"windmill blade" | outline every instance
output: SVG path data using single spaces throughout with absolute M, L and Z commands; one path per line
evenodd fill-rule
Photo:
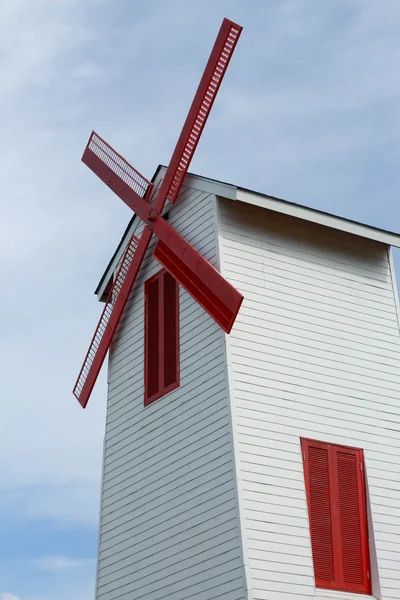
M 180 189 L 190 164 L 193 155 L 229 63 L 242 30 L 242 27 L 228 20 L 224 19 L 195 96 L 174 151 L 157 198 L 155 206 L 157 210 L 161 210 L 166 198 L 172 203 L 176 201 Z
M 153 255 L 187 291 L 214 319 L 228 334 L 231 330 L 244 297 L 228 282 L 223 278 L 221 274 L 170 225 L 162 217 L 158 217 L 154 225 L 154 233 L 158 236 L 159 240 L 154 248 Z
M 147 221 L 149 217 L 150 207 L 147 203 L 153 188 L 153 184 L 142 175 L 129 163 L 95 132 L 92 132 L 85 150 L 82 157 L 82 162 L 87 166 L 120 198 L 143 220 Z
M 112 340 L 114 334 L 128 299 L 149 244 L 153 232 L 146 226 L 139 240 L 133 235 L 128 245 L 110 293 L 90 345 L 82 367 L 73 390 L 73 393 L 84 409 L 85 408 Z

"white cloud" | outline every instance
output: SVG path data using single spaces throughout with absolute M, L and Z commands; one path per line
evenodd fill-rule
M 74 559 L 62 556 L 46 556 L 30 560 L 30 566 L 40 571 L 54 573 L 79 569 L 90 567 L 95 563 L 95 559 Z
M 79 9 L 78 3 L 74 1 L 65 2 L 58 0 L 51 2 L 44 0 L 36 0 L 34 4 L 28 0 L 2 0 L 0 7 L 0 20 L 2 24 L 2 34 L 0 42 L 0 65 L 4 78 L 2 82 L 1 93 L 3 98 L 22 90 L 30 85 L 34 87 L 48 83 L 57 75 L 57 59 L 69 52 L 81 43 L 90 39 L 90 31 L 83 26 Z
M 0 574 L 3 588 L 13 589 L 13 593 L 7 592 L 0 593 L 0 600 L 68 600 L 72 598 L 79 600 L 88 600 L 93 598 L 94 586 L 95 559 L 83 559 L 60 555 L 39 556 L 29 559 L 14 559 L 0 560 Z
M 3 508 L 2 519 L 16 514 L 29 519 L 46 518 L 97 524 L 101 448 L 104 411 L 104 395 L 85 415 L 73 400 L 71 391 L 87 339 L 100 309 L 90 295 L 103 266 L 91 255 L 84 266 L 89 272 L 86 300 L 79 312 L 86 315 L 83 322 L 74 307 L 78 304 L 77 282 L 82 282 L 82 259 L 90 232 L 103 229 L 108 216 L 103 212 L 97 219 L 92 195 L 73 193 L 80 187 L 68 182 L 80 171 L 80 156 L 89 127 L 84 127 L 82 138 L 77 123 L 86 109 L 84 91 L 103 76 L 104 68 L 93 58 L 88 57 L 87 50 L 97 37 L 91 23 L 91 0 L 84 4 L 73 0 L 54 1 L 4 0 L 0 4 L 0 21 L 3 34 L 0 41 L 0 66 L 3 76 L 0 94 L 0 109 L 2 170 L 0 174 L 1 204 L 0 243 L 0 270 L 9 282 L 5 311 L 0 317 L 2 340 L 0 347 L 2 398 L 9 399 L 0 425 L 1 441 L 0 501 Z M 84 338 L 74 346 L 74 337 L 78 338 Z M 70 131 L 78 138 L 71 141 Z

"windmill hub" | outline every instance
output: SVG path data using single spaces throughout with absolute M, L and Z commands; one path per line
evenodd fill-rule
M 159 212 L 154 208 L 152 208 L 149 214 L 148 223 L 149 227 L 154 228 L 154 224 L 156 220 L 159 215 Z

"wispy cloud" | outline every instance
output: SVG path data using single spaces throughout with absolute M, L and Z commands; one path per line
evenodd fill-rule
M 79 3 L 73 0 L 66 1 L 58 0 L 51 2 L 44 0 L 37 0 L 34 4 L 26 0 L 2 0 L 0 8 L 0 18 L 2 25 L 2 34 L 0 42 L 0 65 L 3 75 L 1 93 L 2 97 L 9 97 L 28 88 L 32 93 L 38 86 L 47 85 L 61 74 L 58 69 L 63 63 L 63 59 L 77 48 L 90 41 L 94 35 L 82 20 L 82 12 L 79 8 Z
M 79 569 L 85 569 L 89 566 L 92 567 L 95 562 L 95 559 L 77 559 L 61 556 L 48 556 L 44 557 L 39 557 L 31 560 L 29 564 L 30 566 L 39 571 L 43 571 L 53 573 L 64 571 L 69 571 Z
M 11 580 L 7 587 L 14 591 L 0 593 L 0 600 L 67 600 L 71 598 L 82 600 L 87 600 L 93 596 L 93 579 L 95 568 L 95 558 L 84 559 L 58 555 L 50 556 L 40 556 L 27 559 L 0 561 L 0 574 L 3 580 L 5 576 Z

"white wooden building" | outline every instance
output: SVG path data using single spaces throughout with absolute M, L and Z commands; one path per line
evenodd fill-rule
M 169 222 L 246 297 L 230 336 L 180 287 L 179 304 L 170 314 L 179 314 L 176 349 L 165 348 L 164 367 L 172 353 L 177 369 L 163 389 L 145 392 L 144 377 L 152 368 L 145 359 L 145 313 L 150 284 L 156 280 L 160 267 L 149 250 L 113 342 L 108 366 L 108 397 L 102 485 L 96 600 L 295 600 L 322 599 L 353 600 L 373 596 L 383 600 L 400 599 L 400 314 L 390 246 L 400 246 L 400 236 L 281 200 L 197 176 L 187 176 L 178 201 L 168 214 Z M 103 300 L 131 233 L 140 233 L 144 223 L 133 218 L 98 287 L 97 296 Z M 165 171 L 159 167 L 154 178 L 156 189 Z M 147 348 L 156 343 L 147 330 Z

